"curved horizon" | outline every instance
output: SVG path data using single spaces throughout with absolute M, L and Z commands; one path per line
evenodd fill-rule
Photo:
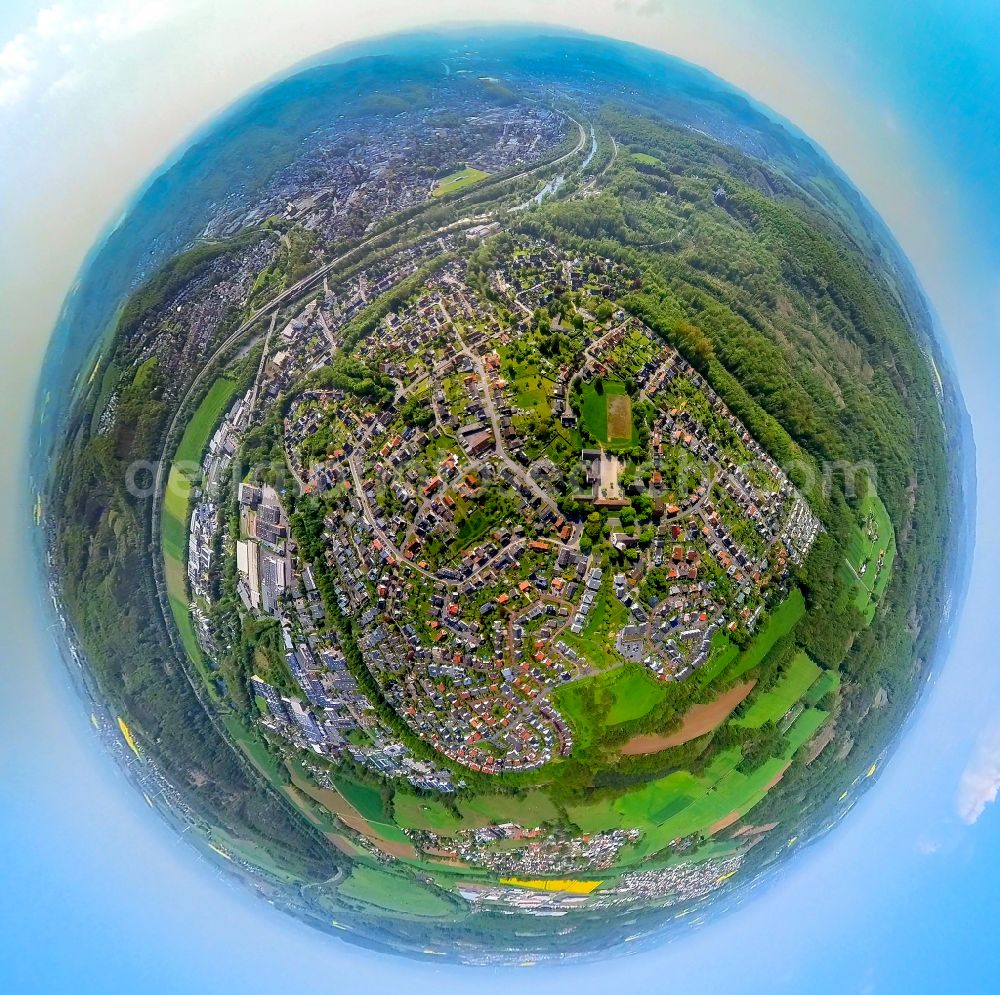
M 449 24 L 441 31 L 432 26 L 426 29 L 406 30 L 345 43 L 302 60 L 277 77 L 273 76 L 246 91 L 241 97 L 193 131 L 158 168 L 130 195 L 121 214 L 108 224 L 99 240 L 94 244 L 64 300 L 48 348 L 32 402 L 36 413 L 45 409 L 45 422 L 35 422 L 32 441 L 23 482 L 28 486 L 19 488 L 18 501 L 27 499 L 24 509 L 29 511 L 38 482 L 38 460 L 44 456 L 44 434 L 66 414 L 70 400 L 68 393 L 57 398 L 63 407 L 51 406 L 45 394 L 74 379 L 67 369 L 56 369 L 58 351 L 69 347 L 75 356 L 94 354 L 107 323 L 91 317 L 91 341 L 66 341 L 75 328 L 73 311 L 79 304 L 79 296 L 112 238 L 120 235 L 157 182 L 166 178 L 217 131 L 275 88 L 317 69 L 344 64 L 356 49 L 372 54 L 382 45 L 426 38 L 454 38 L 467 30 L 490 31 L 488 21 L 470 24 Z M 957 534 L 958 546 L 951 554 L 953 605 L 931 669 L 934 677 L 938 676 L 963 624 L 962 611 L 973 576 L 972 548 L 976 541 L 976 467 L 978 455 L 971 429 L 973 423 L 959 389 L 953 338 L 946 334 L 934 307 L 923 288 L 918 275 L 889 225 L 828 153 L 796 125 L 769 110 L 750 95 L 694 63 L 676 59 L 633 42 L 618 42 L 592 33 L 572 30 L 562 36 L 558 24 L 504 24 L 501 32 L 512 35 L 544 33 L 545 37 L 580 39 L 617 46 L 622 45 L 665 62 L 676 62 L 695 72 L 704 72 L 732 93 L 748 100 L 756 111 L 795 138 L 806 141 L 817 156 L 827 161 L 858 196 L 885 232 L 899 258 L 909 272 L 928 312 L 943 376 L 959 401 L 963 446 L 956 455 L 964 482 L 963 532 Z M 892 753 L 902 752 L 933 699 L 930 682 L 915 698 L 913 708 L 888 745 Z M 786 868 L 766 885 L 769 894 L 783 887 L 790 868 Z M 711 932 L 723 929 L 732 913 L 711 924 Z M 796 868 L 816 858 L 812 853 L 791 862 Z M 63 662 L 70 666 L 69 674 L 74 675 L 72 658 L 63 653 Z M 127 297 L 127 291 L 116 297 L 118 305 Z M 868 805 L 874 792 L 866 792 L 864 804 Z M 117 309 L 107 303 L 108 317 Z M 750 905 L 760 904 L 764 897 L 758 896 Z M 886 768 L 891 772 L 898 762 L 898 758 Z M 173 253 L 164 250 L 160 262 Z M 86 372 L 78 361 L 73 368 Z M 831 835 L 839 837 L 844 831 L 844 827 Z M 849 822 L 859 817 L 856 811 Z M 683 943 L 695 943 L 685 937 Z

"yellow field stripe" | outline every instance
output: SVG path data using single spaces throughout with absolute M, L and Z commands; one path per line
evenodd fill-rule
M 500 878 L 500 884 L 542 891 L 563 891 L 578 894 L 589 894 L 599 887 L 604 882 L 598 881 L 558 880 L 540 879 L 529 880 L 517 878 Z
M 117 720 L 120 731 L 125 741 L 128 746 L 136 756 L 141 758 L 141 754 L 136 741 L 130 729 L 123 719 L 119 716 Z

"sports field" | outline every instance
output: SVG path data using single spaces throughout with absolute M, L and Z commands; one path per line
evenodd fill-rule
M 442 178 L 435 184 L 432 195 L 436 197 L 442 197 L 458 191 L 481 181 L 489 176 L 488 172 L 472 167 L 467 166 L 464 168 L 456 171 Z
M 632 434 L 632 411 L 631 400 L 627 394 L 609 394 L 606 399 L 607 407 L 607 429 L 609 442 L 630 441 Z
M 581 414 L 584 425 L 599 442 L 609 445 L 631 445 L 637 440 L 632 415 L 632 404 L 624 383 L 611 379 L 600 380 L 600 390 L 596 379 L 584 385 L 581 403 Z

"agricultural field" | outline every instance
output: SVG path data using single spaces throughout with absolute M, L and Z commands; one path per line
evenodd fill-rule
M 828 694 L 837 692 L 841 684 L 841 676 L 839 672 L 826 669 L 809 689 L 803 697 L 803 701 L 808 705 L 814 706 L 819 704 Z
M 624 863 L 640 860 L 662 849 L 672 841 L 695 834 L 711 835 L 714 826 L 737 812 L 749 811 L 787 767 L 789 760 L 783 756 L 770 759 L 748 774 L 736 769 L 741 752 L 735 748 L 718 754 L 701 776 L 678 772 L 612 799 L 568 807 L 569 817 L 585 832 L 602 832 L 628 825 L 640 826 L 644 832 L 642 839 L 623 859 Z
M 197 467 L 215 428 L 231 402 L 237 388 L 236 382 L 228 377 L 221 377 L 215 381 L 187 424 L 171 464 L 164 500 L 161 528 L 163 553 L 166 561 L 176 560 L 183 566 L 186 554 L 189 500 L 192 483 L 192 473 L 197 473 Z M 185 601 L 187 595 L 177 591 Z
M 349 879 L 338 887 L 339 895 L 375 906 L 388 912 L 423 918 L 435 918 L 455 915 L 457 907 L 445 897 L 403 875 L 391 873 L 364 865 L 358 865 L 353 868 Z
M 646 856 L 675 839 L 695 833 L 710 835 L 752 809 L 781 775 L 796 752 L 813 737 L 828 717 L 828 713 L 814 707 L 805 707 L 784 733 L 782 752 L 748 773 L 737 769 L 742 754 L 738 748 L 721 752 L 714 757 L 700 776 L 680 771 L 640 788 L 601 802 L 569 806 L 568 814 L 583 832 L 598 832 L 631 824 L 645 827 L 647 832 L 635 851 L 635 856 Z M 803 653 L 799 653 L 774 687 L 754 700 L 743 719 L 734 721 L 734 725 L 756 728 L 767 722 L 778 722 L 802 699 L 821 674 L 820 668 Z
M 749 681 L 744 684 L 738 685 L 721 694 L 712 701 L 694 705 L 684 714 L 682 723 L 679 728 L 668 734 L 642 734 L 631 737 L 622 748 L 622 755 L 639 755 L 658 752 L 689 742 L 711 732 L 724 722 L 734 710 L 753 689 L 754 681 Z
M 186 574 L 187 535 L 190 492 L 197 473 L 197 467 L 215 428 L 236 392 L 237 382 L 227 377 L 220 377 L 214 383 L 188 422 L 169 470 L 161 517 L 161 546 L 164 564 L 164 572 L 170 609 L 185 649 L 201 673 L 210 695 L 218 697 L 189 616 Z
M 102 375 L 98 397 L 95 404 L 91 424 L 92 431 L 97 429 L 109 401 L 122 376 L 122 372 L 115 362 L 110 362 Z
M 806 693 L 819 677 L 821 672 L 820 667 L 800 650 L 793 658 L 788 668 L 779 678 L 773 688 L 754 697 L 743 717 L 734 721 L 736 725 L 751 728 L 758 728 L 768 722 L 777 723 Z
M 760 665 L 779 639 L 791 632 L 805 613 L 805 600 L 799 588 L 793 588 L 788 596 L 768 617 L 763 626 L 746 650 L 738 655 L 730 668 L 719 673 L 725 673 L 726 680 L 740 677 Z M 722 651 L 727 659 L 731 657 L 731 652 L 727 649 Z M 708 674 L 709 679 L 716 675 Z
M 784 734 L 788 745 L 787 754 L 792 755 L 812 739 L 829 717 L 829 713 L 820 709 L 811 707 L 804 709 Z

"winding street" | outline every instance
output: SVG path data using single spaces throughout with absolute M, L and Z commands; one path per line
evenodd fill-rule
M 457 353 L 464 356 L 472 363 L 482 385 L 485 406 L 492 425 L 494 436 L 494 453 L 515 477 L 519 480 L 554 513 L 558 514 L 558 507 L 550 495 L 528 474 L 524 470 L 522 466 L 511 458 L 502 443 L 502 431 L 489 383 L 489 379 L 481 357 L 466 345 L 456 324 L 452 321 L 456 337 L 461 347 Z

